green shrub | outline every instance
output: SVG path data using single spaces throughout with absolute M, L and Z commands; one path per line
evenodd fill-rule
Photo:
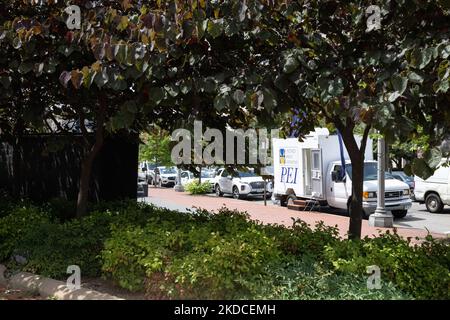
M 0 261 L 5 261 L 10 258 L 14 251 L 21 242 L 24 236 L 33 229 L 40 226 L 42 224 L 51 220 L 47 213 L 42 212 L 40 208 L 30 205 L 19 206 L 21 205 L 12 206 L 8 208 L 8 213 L 4 217 L 0 218 Z
M 198 243 L 191 252 L 186 255 L 177 258 L 166 271 L 180 286 L 180 290 L 173 293 L 184 298 L 217 299 L 232 299 L 249 290 L 243 280 L 253 277 L 253 275 L 261 273 L 267 263 L 271 263 L 279 258 L 280 253 L 273 238 L 269 238 L 263 231 L 251 227 L 236 234 L 222 235 L 218 233 L 211 233 L 209 239 L 202 243 Z
M 293 300 L 340 300 L 349 299 L 353 300 L 370 299 L 411 299 L 411 297 L 398 289 L 390 282 L 383 282 L 381 289 L 368 290 L 367 285 L 367 276 L 355 274 L 344 274 L 331 271 L 320 263 L 307 257 L 299 259 L 293 257 L 287 261 L 280 263 L 273 263 L 266 266 L 265 272 L 248 281 L 248 286 L 251 290 L 250 294 L 242 296 L 243 299 L 270 299 Z
M 11 213 L 11 211 L 17 204 L 17 203 L 7 195 L 7 193 L 1 190 L 0 191 L 0 218 L 1 218 Z
M 184 232 L 195 224 L 192 216 L 183 214 L 165 209 L 162 209 L 151 206 L 143 206 L 143 210 L 152 210 L 145 217 L 146 225 L 135 216 L 129 214 L 125 215 L 118 215 L 118 220 L 113 223 L 111 236 L 105 242 L 105 247 L 101 254 L 102 262 L 102 271 L 108 276 L 114 280 L 121 286 L 132 291 L 146 290 L 146 279 L 151 279 L 154 273 L 162 272 L 164 268 L 163 262 L 169 259 L 174 252 L 182 249 L 185 242 L 183 239 Z
M 354 241 L 344 240 L 326 248 L 325 258 L 328 263 L 333 266 L 335 270 L 345 273 L 354 273 L 365 274 L 367 266 L 376 265 L 380 268 L 382 278 L 393 282 L 397 287 L 419 299 L 450 299 L 450 268 L 449 263 L 450 245 L 428 237 L 422 245 L 411 245 L 410 240 L 405 240 L 395 233 L 387 233 L 373 239 L 366 238 L 360 241 Z
M 324 250 L 325 246 L 333 245 L 339 241 L 339 232 L 337 227 L 331 227 L 327 226 L 321 221 L 316 224 L 315 228 L 311 228 L 307 223 L 298 219 L 292 219 L 293 223 L 292 228 L 287 228 L 281 225 L 269 225 L 266 228 L 277 240 L 281 249 L 286 255 L 306 255 L 319 260 L 323 260 Z
M 292 229 L 277 225 L 266 225 L 250 220 L 247 213 L 223 208 L 217 213 L 200 210 L 186 214 L 132 201 L 107 202 L 90 206 L 90 215 L 81 219 L 64 218 L 71 204 L 56 199 L 41 207 L 31 205 L 26 201 L 16 202 L 0 202 L 0 260 L 7 261 L 14 254 L 23 255 L 28 262 L 18 268 L 47 276 L 63 279 L 67 278 L 66 270 L 69 265 L 80 265 L 82 275 L 110 277 L 126 289 L 146 291 L 152 295 L 166 298 L 277 299 L 395 299 L 400 298 L 449 299 L 450 244 L 429 237 L 420 245 L 414 245 L 395 234 L 388 233 L 373 239 L 366 238 L 360 241 L 341 240 L 337 228 L 318 223 L 314 228 L 299 220 L 294 220 Z M 367 290 L 366 266 L 377 265 L 381 268 L 382 290 Z
M 148 259 L 149 255 L 155 254 L 156 249 L 153 242 L 154 238 L 147 235 L 141 227 L 136 227 L 132 228 L 128 227 L 124 229 L 117 229 L 113 231 L 111 238 L 106 241 L 105 248 L 102 252 L 102 271 L 106 273 L 122 287 L 132 291 L 144 290 L 144 283 L 146 275 L 145 263 L 142 262 L 143 257 Z
M 57 219 L 62 222 L 64 222 L 75 218 L 76 214 L 76 201 L 71 201 L 61 198 L 53 198 L 44 205 L 44 209 L 48 211 L 53 218 Z
M 115 228 L 111 238 L 106 241 L 105 249 L 102 253 L 103 263 L 103 270 L 122 286 L 131 290 L 147 290 L 156 286 L 152 281 L 155 277 L 160 280 L 162 274 L 166 282 L 160 284 L 159 288 L 166 296 L 189 298 L 231 298 L 245 289 L 239 279 L 245 279 L 261 271 L 266 264 L 279 258 L 280 254 L 274 239 L 267 236 L 260 226 L 251 223 L 241 224 L 245 215 L 221 209 L 221 213 L 215 214 L 198 213 L 194 216 L 177 214 L 186 217 L 183 224 L 178 223 L 179 218 L 162 221 L 154 216 L 144 228 L 136 227 Z M 214 226 L 221 226 L 220 231 Z
M 61 279 L 67 278 L 66 270 L 69 265 L 79 265 L 83 276 L 99 276 L 101 268 L 100 254 L 105 240 L 110 236 L 109 225 L 112 217 L 106 213 L 97 213 L 78 220 L 71 220 L 64 223 L 55 223 L 50 221 L 36 225 L 28 230 L 17 244 L 15 252 L 27 258 L 27 262 L 22 268 L 23 270 L 44 275 L 50 277 Z
M 190 182 L 185 185 L 185 190 L 191 194 L 204 194 L 211 193 L 212 189 L 211 183 L 209 182 L 205 182 L 199 183 L 198 179 Z

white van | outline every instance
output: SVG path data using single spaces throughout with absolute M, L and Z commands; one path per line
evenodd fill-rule
M 427 210 L 432 213 L 437 213 L 442 212 L 444 205 L 450 205 L 450 167 L 446 167 L 442 166 L 446 161 L 446 159 L 443 159 L 439 168 L 435 171 L 434 175 L 429 178 L 424 180 L 419 177 L 415 176 L 415 191 L 414 189 L 415 200 L 421 203 L 425 203 Z
M 297 138 L 283 139 L 273 139 L 274 185 L 274 200 L 280 200 L 281 204 L 294 208 L 298 201 L 294 200 L 314 200 L 323 205 L 341 209 L 348 209 L 352 193 L 352 168 L 348 153 L 343 142 L 342 147 L 345 166 L 345 173 L 342 167 L 342 162 L 338 135 L 330 135 L 328 129 L 317 129 L 306 136 L 303 142 L 299 142 Z M 407 184 L 396 179 L 386 172 L 385 189 L 385 207 L 397 218 L 403 218 L 412 205 L 410 197 L 410 189 Z M 365 155 L 363 194 L 363 210 L 366 217 L 375 212 L 377 205 L 377 162 L 373 161 L 372 140 L 368 138 Z M 361 137 L 355 136 L 356 140 L 360 143 Z

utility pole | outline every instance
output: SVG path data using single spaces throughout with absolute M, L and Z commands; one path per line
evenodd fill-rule
M 385 210 L 385 180 L 386 158 L 385 151 L 386 153 L 385 140 L 382 136 L 378 140 L 378 162 L 377 166 L 378 180 L 377 205 L 376 210 L 374 214 L 370 215 L 369 220 L 369 226 L 379 227 L 392 228 L 393 226 L 393 217 L 391 212 Z

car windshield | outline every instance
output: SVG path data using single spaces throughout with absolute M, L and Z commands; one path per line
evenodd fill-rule
M 408 182 L 410 182 L 414 181 L 414 177 L 409 176 L 407 175 L 403 172 L 400 172 L 397 171 L 393 172 L 393 174 L 394 176 L 398 176 Z
M 176 174 L 176 170 L 173 168 L 161 168 L 160 171 L 161 174 Z
M 254 177 L 258 176 L 253 172 L 249 172 L 251 171 L 247 172 L 239 171 L 237 172 L 237 176 L 241 178 L 250 177 Z
M 201 173 L 201 177 L 204 178 L 213 178 L 215 177 L 215 173 L 212 171 L 202 171 Z
M 364 181 L 377 180 L 378 176 L 377 171 L 377 163 L 365 163 L 364 166 Z M 346 167 L 347 174 L 349 175 L 350 179 L 352 179 L 352 164 L 347 164 Z M 385 179 L 394 179 L 394 178 L 391 173 L 385 172 L 385 173 Z

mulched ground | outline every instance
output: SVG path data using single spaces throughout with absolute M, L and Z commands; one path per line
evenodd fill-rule
M 127 290 L 120 287 L 111 281 L 99 278 L 82 278 L 81 286 L 86 289 L 94 290 L 102 293 L 106 293 L 123 299 L 130 300 L 144 300 L 148 299 L 144 293 L 136 292 L 138 293 L 131 292 Z
M 0 300 L 44 300 L 43 298 L 38 295 L 33 294 L 28 292 L 24 292 L 19 290 L 14 290 L 10 289 L 0 286 Z
M 115 284 L 111 281 L 98 278 L 85 278 L 82 282 L 82 288 L 88 289 L 95 290 L 102 293 L 107 293 L 115 296 L 121 298 L 128 300 L 138 300 L 157 299 L 157 297 L 151 297 L 141 292 L 134 293 L 120 287 Z M 10 289 L 0 285 L 0 301 L 5 300 L 49 300 L 37 294 L 32 293 L 19 290 Z

